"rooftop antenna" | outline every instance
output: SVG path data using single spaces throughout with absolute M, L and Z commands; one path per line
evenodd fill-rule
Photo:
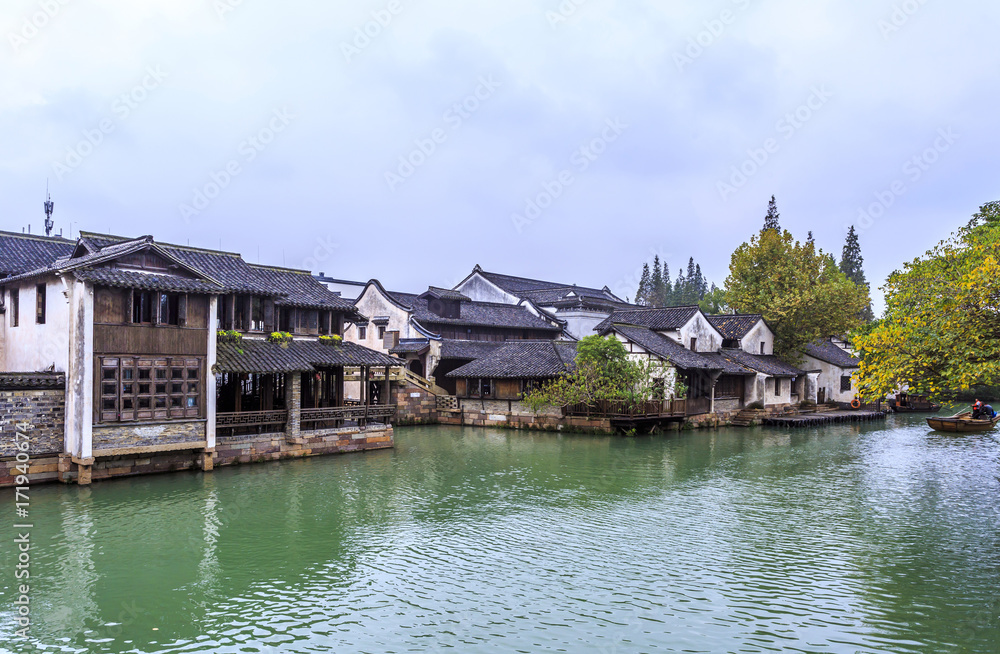
M 46 236 L 50 236 L 54 225 L 52 218 L 52 214 L 54 209 L 54 204 L 51 200 L 48 185 L 48 181 L 47 179 L 46 194 L 46 200 L 44 203 L 44 208 L 46 216 L 45 225 Z

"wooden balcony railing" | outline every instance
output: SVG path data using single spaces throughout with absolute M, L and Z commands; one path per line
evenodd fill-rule
M 396 412 L 396 406 L 378 405 L 376 406 L 356 406 L 334 407 L 301 410 L 301 431 L 308 431 L 341 427 L 347 422 L 355 422 L 361 426 L 365 426 L 369 422 L 388 422 Z
M 272 410 L 270 411 L 238 412 L 232 413 L 216 413 L 216 420 L 217 437 L 226 437 L 267 433 L 279 433 L 285 430 L 289 413 L 285 410 Z

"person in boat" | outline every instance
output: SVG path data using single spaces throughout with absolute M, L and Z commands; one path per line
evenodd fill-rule
M 984 403 L 977 399 L 973 405 L 972 416 L 973 419 L 987 419 L 991 420 L 996 417 L 996 413 L 992 406 Z

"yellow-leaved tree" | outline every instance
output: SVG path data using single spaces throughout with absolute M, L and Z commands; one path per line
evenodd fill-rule
M 1000 383 L 1000 202 L 993 202 L 983 206 L 968 224 L 951 237 L 891 275 L 885 285 L 886 307 L 884 318 L 869 332 L 855 337 L 854 344 L 862 356 L 862 364 L 856 376 L 860 394 L 867 399 L 876 399 L 902 388 L 940 400 L 946 400 L 975 385 Z
M 801 243 L 794 240 L 790 232 L 764 228 L 761 233 L 739 247 L 732 255 L 729 276 L 726 282 L 726 300 L 733 309 L 741 313 L 760 313 L 775 331 L 775 352 L 792 362 L 799 358 L 805 345 L 816 340 L 835 335 L 846 334 L 857 326 L 863 309 L 869 305 L 868 289 L 855 284 L 839 269 L 833 257 L 816 248 L 812 242 Z

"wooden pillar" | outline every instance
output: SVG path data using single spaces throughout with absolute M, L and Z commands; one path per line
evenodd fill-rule
M 287 373 L 285 390 L 286 392 L 286 405 L 288 416 L 286 427 L 286 440 L 293 441 L 300 438 L 301 420 L 301 412 L 302 374 L 298 373 Z
M 364 403 L 365 408 L 364 417 L 362 424 L 366 426 L 367 425 L 368 411 L 371 399 L 369 383 L 370 367 L 362 367 L 363 374 L 362 375 L 362 383 Z
M 334 406 L 344 406 L 346 393 L 345 384 L 345 375 L 343 366 L 335 369 L 335 389 L 336 395 L 334 401 Z
M 383 384 L 383 400 L 382 404 L 387 406 L 391 404 L 390 395 L 390 367 L 386 365 L 385 370 L 385 378 Z

